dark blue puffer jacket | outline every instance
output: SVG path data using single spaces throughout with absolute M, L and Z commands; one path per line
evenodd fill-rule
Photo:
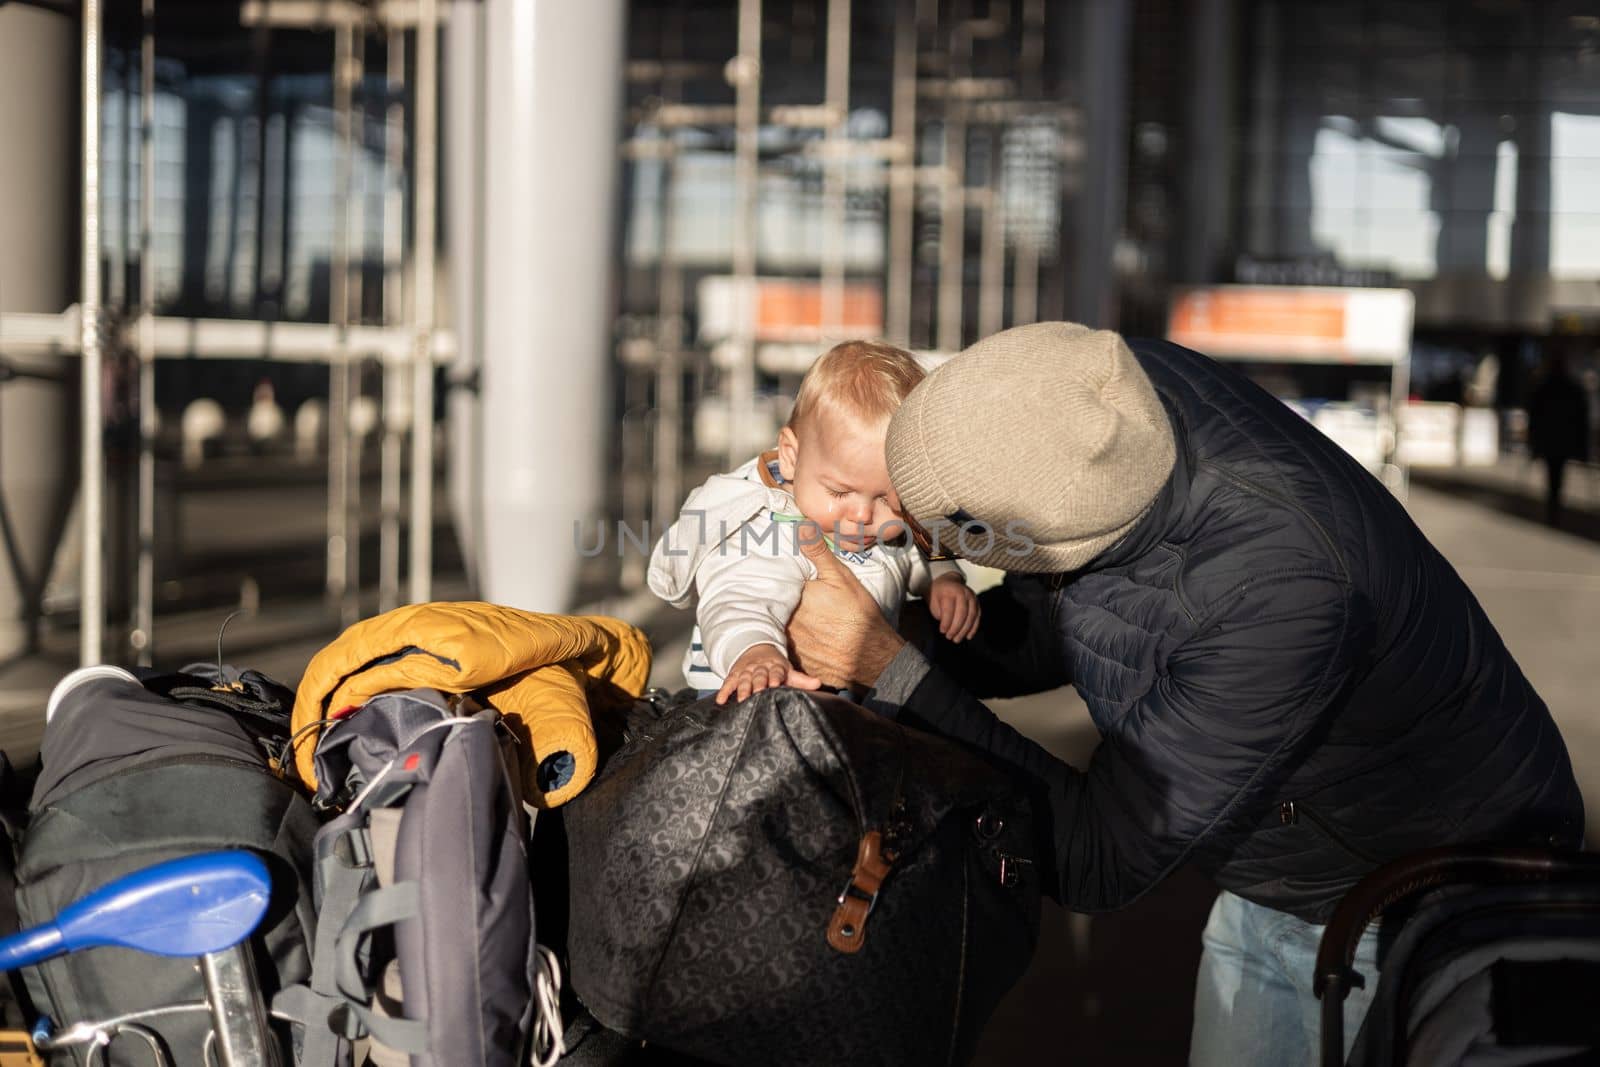
M 905 701 L 900 714 L 987 749 L 1035 786 L 1048 827 L 1055 895 L 1075 910 L 1100 910 L 1128 904 L 1184 862 L 1195 862 L 1222 886 L 1258 903 L 1323 922 L 1344 890 L 1379 863 L 1428 846 L 1460 842 L 1579 843 L 1583 808 L 1564 743 L 1551 717 L 1469 590 L 1387 490 L 1307 422 L 1239 374 L 1169 342 L 1131 340 L 1131 346 L 1169 411 L 1178 445 L 1176 470 L 1152 509 L 1129 536 L 1080 573 L 1012 577 L 983 596 L 983 629 L 977 642 L 930 647 L 934 667 Z M 1085 770 L 1070 768 L 995 719 L 975 698 L 1034 692 L 1071 682 L 1083 696 L 1104 739 Z

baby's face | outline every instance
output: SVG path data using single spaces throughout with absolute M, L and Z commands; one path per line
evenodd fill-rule
M 892 521 L 897 524 L 887 532 L 893 537 L 900 529 L 896 513 L 899 503 L 888 475 L 885 448 L 888 419 L 869 425 L 850 419 L 812 419 L 797 430 L 785 426 L 780 435 L 779 461 L 782 475 L 789 482 L 798 510 L 846 548 L 867 548 L 876 543 L 881 527 Z

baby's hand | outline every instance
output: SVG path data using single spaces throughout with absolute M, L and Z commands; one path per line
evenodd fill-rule
M 975 594 L 959 574 L 948 574 L 933 580 L 927 599 L 931 614 L 940 623 L 939 632 L 952 643 L 959 643 L 973 636 L 978 628 L 981 611 Z
M 723 705 L 732 694 L 740 701 L 756 692 L 785 685 L 806 689 L 818 689 L 820 682 L 794 667 L 783 652 L 771 644 L 758 644 L 749 648 L 736 659 L 715 698 L 717 705 Z

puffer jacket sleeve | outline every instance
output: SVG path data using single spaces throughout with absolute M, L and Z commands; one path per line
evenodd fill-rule
M 1081 911 L 1107 910 L 1130 904 L 1185 861 L 1203 842 L 1258 822 L 1279 788 L 1314 744 L 1370 642 L 1371 610 L 1354 599 L 1345 581 L 1320 575 L 1287 575 L 1252 581 L 1202 619 L 1194 637 L 1174 652 L 1151 691 L 1124 712 L 1131 720 L 1097 749 L 1084 773 L 1017 741 L 1016 736 L 942 670 L 932 669 L 906 700 L 904 711 L 940 732 L 987 749 L 1033 792 L 1045 830 L 1040 844 L 1053 850 L 1045 871 L 1047 892 L 1069 907 Z

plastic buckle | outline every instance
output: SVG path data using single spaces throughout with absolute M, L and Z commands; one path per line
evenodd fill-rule
M 373 855 L 368 830 L 363 826 L 352 826 L 339 835 L 333 845 L 332 852 L 345 866 L 353 868 L 364 868 L 373 866 Z
M 367 1036 L 367 1032 L 356 1013 L 349 1003 L 341 1002 L 334 1005 L 329 1011 L 327 1018 L 327 1025 L 330 1031 L 352 1042 Z

